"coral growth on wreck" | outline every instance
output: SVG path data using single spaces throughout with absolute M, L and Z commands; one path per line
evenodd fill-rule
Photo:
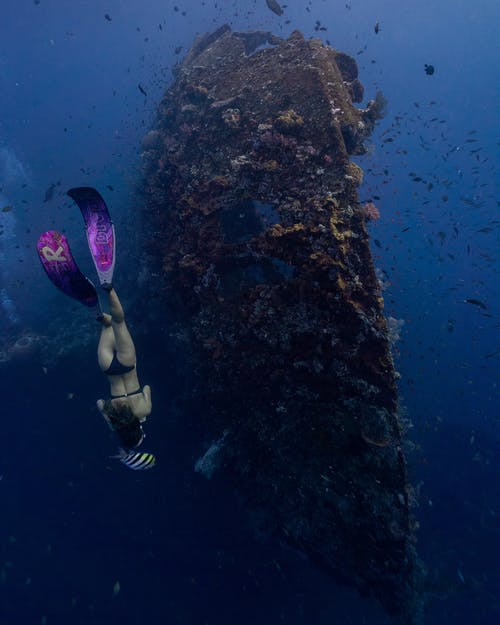
M 410 509 L 412 490 L 407 478 L 394 368 L 380 287 L 371 258 L 366 227 L 366 212 L 356 195 L 363 171 L 350 161 L 350 155 L 364 153 L 363 140 L 369 135 L 385 104 L 379 95 L 364 110 L 353 107 L 363 94 L 354 60 L 315 39 L 307 41 L 296 31 L 285 41 L 265 32 L 234 33 L 225 27 L 198 39 L 180 66 L 159 107 L 157 123 L 143 140 L 145 206 L 152 237 L 150 251 L 161 263 L 163 298 L 189 341 L 192 367 L 197 376 L 192 400 L 201 404 L 206 432 L 214 442 L 197 466 L 203 472 L 225 471 L 248 501 L 248 508 L 262 529 L 279 536 L 302 551 L 334 577 L 378 599 L 390 613 L 407 623 L 415 623 L 421 602 L 418 585 L 421 568 L 414 550 L 415 524 Z

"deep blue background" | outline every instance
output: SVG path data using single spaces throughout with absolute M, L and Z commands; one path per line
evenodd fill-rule
M 368 100 L 380 88 L 388 98 L 388 113 L 372 138 L 369 153 L 356 161 L 366 170 L 361 199 L 377 197 L 382 218 L 371 226 L 373 256 L 390 286 L 385 293 L 387 314 L 406 321 L 396 352 L 402 400 L 412 422 L 410 466 L 413 483 L 420 488 L 418 548 L 429 569 L 436 601 L 431 604 L 427 623 L 492 624 L 500 620 L 499 384 L 500 356 L 498 113 L 500 76 L 497 35 L 500 12 L 498 2 L 369 0 L 292 2 L 280 19 L 268 10 L 264 0 L 245 2 L 39 0 L 2 0 L 0 30 L 0 208 L 12 204 L 13 211 L 0 213 L 0 277 L 5 307 L 0 310 L 0 361 L 1 414 L 0 497 L 0 623 L 127 625 L 144 621 L 191 625 L 273 624 L 318 625 L 338 623 L 376 625 L 389 622 L 377 606 L 334 584 L 297 555 L 255 538 L 235 495 L 219 480 L 206 481 L 192 470 L 201 451 L 196 444 L 197 414 L 181 421 L 170 398 L 182 380 L 169 349 L 167 325 L 145 329 L 141 324 L 141 305 L 133 294 L 138 281 L 154 280 L 134 260 L 140 254 L 135 187 L 140 177 L 140 139 L 149 127 L 174 65 L 196 36 L 229 21 L 234 28 L 265 28 L 285 36 L 296 27 L 356 57 Z M 141 380 L 153 386 L 154 412 L 148 424 L 148 447 L 160 458 L 156 470 L 138 476 L 107 457 L 114 452 L 113 439 L 95 411 L 94 401 L 108 390 L 94 360 L 98 329 L 90 314 L 51 289 L 33 252 L 38 233 L 49 228 L 65 229 L 81 268 L 92 275 L 79 213 L 63 194 L 69 187 L 88 184 L 102 190 L 117 224 L 119 253 L 116 277 L 138 345 Z M 12 342 L 25 334 L 46 336 L 50 351 L 23 358 L 12 353 Z M 16 305 L 18 321 L 8 318 L 5 296 Z M 53 200 L 43 202 L 46 189 L 59 181 Z M 77 352 L 55 358 L 68 345 L 77 345 Z M 463 302 L 467 297 L 482 300 L 487 309 Z M 435 75 L 425 75 L 424 63 L 435 65 Z M 120 592 L 113 598 L 114 582 L 120 582 Z M 317 19 L 327 31 L 314 31 Z M 382 31 L 373 33 L 377 19 Z

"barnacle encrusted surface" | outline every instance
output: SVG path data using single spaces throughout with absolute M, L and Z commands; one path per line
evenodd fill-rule
M 361 169 L 349 161 L 350 154 L 363 154 L 363 143 L 380 113 L 381 97 L 360 111 L 352 105 L 363 96 L 355 61 L 314 39 L 307 41 L 296 31 L 286 41 L 264 32 L 234 33 L 227 26 L 197 40 L 176 72 L 175 80 L 161 101 L 156 124 L 143 141 L 145 217 L 154 233 L 150 250 L 162 264 L 161 295 L 188 340 L 197 381 L 192 392 L 207 431 L 214 443 L 196 467 L 210 475 L 217 469 L 230 475 L 262 529 L 279 534 L 338 579 L 378 599 L 389 612 L 407 624 L 416 622 L 420 604 L 418 585 L 421 570 L 414 548 L 415 525 L 410 512 L 411 494 L 403 451 L 394 365 L 390 351 L 382 297 L 369 249 L 364 212 L 358 203 L 357 188 L 363 178 Z

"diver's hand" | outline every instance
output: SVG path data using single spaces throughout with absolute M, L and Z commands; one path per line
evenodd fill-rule
M 141 423 L 145 421 L 151 412 L 152 407 L 151 400 L 151 389 L 149 385 L 145 385 L 143 388 L 142 393 L 146 404 L 141 410 L 142 415 L 138 417 Z

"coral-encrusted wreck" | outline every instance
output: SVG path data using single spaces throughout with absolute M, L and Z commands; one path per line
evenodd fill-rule
M 286 41 L 265 32 L 236 33 L 225 27 L 198 40 L 176 71 L 176 78 L 161 102 L 156 126 L 144 138 L 146 215 L 157 235 L 151 248 L 162 263 L 166 301 L 189 336 L 193 366 L 198 377 L 196 392 L 203 409 L 206 430 L 215 442 L 196 467 L 208 474 L 217 468 L 230 474 L 262 528 L 279 534 L 338 579 L 379 600 L 400 622 L 415 623 L 420 604 L 420 566 L 414 550 L 414 523 L 410 511 L 411 489 L 408 483 L 398 411 L 396 380 L 380 288 L 371 258 L 363 210 L 356 195 L 363 171 L 349 160 L 349 155 L 363 153 L 363 143 L 380 115 L 381 99 L 375 99 L 362 111 L 352 105 L 363 97 L 355 60 L 315 40 L 307 41 L 296 31 Z

